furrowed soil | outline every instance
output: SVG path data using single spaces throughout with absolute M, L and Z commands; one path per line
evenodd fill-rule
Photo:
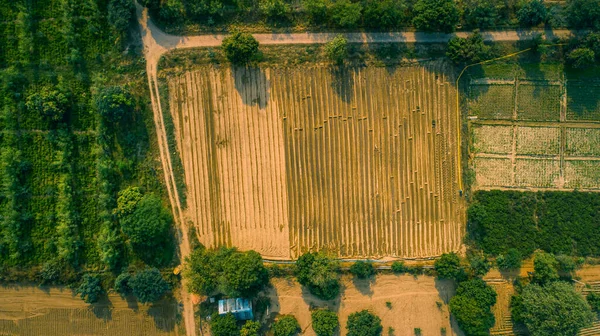
M 70 290 L 66 289 L 33 287 L 26 286 L 0 287 L 0 335 L 100 335 L 175 335 L 186 334 L 179 331 L 176 303 L 165 300 L 148 307 L 137 303 L 133 300 L 125 300 L 116 295 L 109 295 L 108 300 L 103 300 L 92 306 L 85 303 Z
M 459 197 L 458 134 L 455 99 L 454 74 L 447 74 L 445 63 L 432 63 L 424 66 L 388 68 L 333 68 L 320 66 L 281 68 L 225 68 L 207 67 L 170 78 L 168 86 L 170 106 L 178 148 L 184 167 L 187 192 L 187 219 L 195 224 L 200 242 L 209 247 L 222 245 L 235 246 L 243 250 L 254 249 L 267 258 L 282 259 L 294 258 L 309 250 L 326 249 L 342 257 L 429 257 L 460 249 L 465 219 L 464 200 Z
M 417 278 L 411 276 L 379 275 L 372 280 L 354 280 L 349 276 L 343 277 L 343 290 L 339 300 L 333 302 L 320 300 L 304 290 L 294 279 L 276 279 L 272 280 L 273 287 L 266 292 L 271 302 L 269 313 L 285 315 L 290 314 L 297 318 L 302 330 L 302 334 L 308 336 L 316 335 L 311 325 L 311 308 L 317 308 L 327 307 L 336 312 L 339 317 L 341 336 L 345 335 L 347 331 L 345 327 L 349 315 L 355 312 L 367 309 L 381 318 L 384 334 L 388 334 L 389 328 L 393 328 L 393 335 L 414 335 L 414 328 L 420 328 L 423 335 L 441 335 L 441 328 L 446 328 L 446 335 L 463 335 L 458 329 L 451 324 L 447 302 L 454 294 L 455 288 L 451 281 L 441 281 L 429 276 L 421 276 Z

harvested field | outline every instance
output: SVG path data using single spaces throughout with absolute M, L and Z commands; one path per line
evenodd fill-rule
M 511 185 L 513 184 L 513 177 L 512 164 L 510 159 L 506 158 L 476 157 L 473 161 L 474 168 L 476 172 L 476 182 L 478 186 L 493 187 L 497 187 Z
M 565 156 L 600 156 L 600 129 L 572 128 L 566 128 Z
M 207 246 L 229 245 L 256 250 L 267 257 L 288 259 L 313 249 L 327 249 L 343 257 L 420 257 L 433 256 L 460 248 L 465 217 L 463 200 L 459 196 L 457 159 L 459 155 L 455 109 L 453 78 L 443 71 L 445 65 L 436 63 L 423 67 L 330 69 L 325 67 L 281 68 L 206 68 L 169 79 L 170 106 L 175 125 L 177 142 L 184 166 L 188 195 L 188 218 L 196 225 L 200 241 Z
M 343 281 L 344 289 L 340 300 L 333 302 L 324 302 L 313 296 L 302 288 L 295 280 L 273 279 L 273 288 L 266 293 L 271 300 L 270 312 L 274 314 L 292 314 L 299 320 L 303 335 L 310 336 L 316 335 L 311 326 L 310 307 L 328 307 L 338 313 L 340 321 L 340 336 L 346 335 L 347 331 L 345 327 L 349 314 L 365 309 L 370 310 L 382 319 L 383 334 L 387 334 L 388 327 L 394 328 L 394 335 L 414 335 L 414 328 L 420 328 L 423 335 L 439 335 L 442 327 L 447 329 L 446 335 L 462 335 L 458 329 L 452 327 L 449 315 L 448 300 L 454 293 L 454 286 L 451 281 L 440 281 L 432 277 L 422 276 L 416 278 L 412 276 L 378 275 L 371 284 L 368 280 L 354 280 L 350 277 L 344 277 Z M 391 302 L 391 309 L 386 306 L 386 302 Z M 437 302 L 443 305 L 438 309 Z
M 517 119 L 522 120 L 549 121 L 560 121 L 561 86 L 543 83 L 519 83 L 517 87 Z
M 478 153 L 505 154 L 512 152 L 513 132 L 513 126 L 474 125 L 473 130 L 473 143 L 474 145 L 473 152 Z
M 560 149 L 560 128 L 556 127 L 517 127 L 516 148 L 516 152 L 519 156 L 521 154 L 528 155 L 559 155 Z
M 515 105 L 515 86 L 512 84 L 478 84 L 469 86 L 469 114 L 476 116 L 481 119 L 512 119 Z
M 596 189 L 600 188 L 600 159 L 596 160 L 565 160 L 565 178 L 567 187 L 581 189 Z
M 78 335 L 178 335 L 177 317 L 177 304 L 169 302 L 160 302 L 149 308 L 122 299 L 116 295 L 109 295 L 110 302 L 104 302 L 91 306 L 83 302 L 80 298 L 73 295 L 72 291 L 53 288 L 43 290 L 38 287 L 21 287 L 0 287 L 0 335 L 45 335 L 49 336 Z
M 553 159 L 527 158 L 520 159 L 516 159 L 515 172 L 515 185 L 521 187 L 531 187 L 546 188 L 559 185 L 560 169 L 560 161 Z

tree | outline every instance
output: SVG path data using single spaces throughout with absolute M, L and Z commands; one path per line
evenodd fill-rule
M 503 1 L 491 0 L 468 0 L 464 2 L 464 17 L 467 25 L 470 27 L 483 29 L 493 27 L 497 25 L 501 17 L 501 12 L 506 8 Z
M 563 282 L 555 282 L 542 286 L 533 283 L 524 287 L 519 299 L 515 302 L 511 302 L 511 308 L 515 321 L 524 323 L 530 335 L 535 336 L 551 335 L 562 336 L 575 336 L 583 328 L 591 325 L 594 316 L 589 306 L 580 294 L 576 292 L 572 286 Z
M 354 275 L 360 279 L 365 279 L 370 277 L 374 275 L 375 274 L 375 270 L 372 262 L 358 261 L 357 260 L 350 268 L 350 272 Z
M 190 292 L 202 295 L 212 295 L 217 287 L 217 279 L 220 275 L 220 271 L 219 267 L 220 261 L 216 259 L 216 254 L 212 251 L 203 248 L 199 248 L 192 251 L 192 253 L 186 258 L 183 275 L 188 279 L 188 289 Z
M 125 217 L 131 215 L 135 210 L 138 203 L 143 197 L 143 195 L 138 187 L 129 187 L 119 192 L 117 202 L 117 207 L 116 214 L 120 217 Z
M 335 333 L 339 326 L 339 322 L 338 317 L 336 313 L 328 309 L 319 309 L 312 311 L 311 315 L 312 321 L 312 327 L 315 332 L 317 336 L 331 336 L 335 335 Z
M 80 296 L 86 303 L 93 303 L 97 302 L 99 298 L 102 294 L 104 292 L 101 286 L 101 281 L 99 276 L 95 275 L 88 274 L 84 274 L 81 285 L 79 287 L 76 291 Z
M 517 17 L 521 26 L 528 27 L 536 26 L 546 21 L 547 15 L 547 10 L 542 0 L 530 0 L 525 2 L 521 8 L 517 12 Z
M 495 321 L 491 308 L 496 302 L 496 294 L 494 290 L 486 284 L 483 280 L 478 278 L 467 281 L 460 282 L 456 295 L 451 299 L 449 305 L 450 311 L 455 317 L 462 331 L 468 336 L 488 335 L 490 328 L 494 325 Z
M 294 316 L 290 315 L 285 315 L 277 320 L 273 323 L 272 328 L 273 336 L 293 336 L 299 333 L 301 329 L 299 324 L 297 320 Z
M 485 45 L 481 34 L 477 31 L 476 31 L 467 38 L 452 37 L 448 43 L 448 48 L 446 54 L 455 64 L 477 63 L 487 58 L 491 47 Z
M 594 64 L 595 58 L 596 57 L 594 51 L 588 48 L 576 48 L 570 52 L 567 56 L 567 61 L 570 66 L 574 68 L 578 68 L 579 69 L 588 67 Z
M 132 292 L 141 303 L 155 302 L 159 300 L 169 288 L 169 284 L 164 279 L 158 269 L 154 268 L 149 268 L 138 272 L 129 279 L 128 284 L 131 288 Z
M 163 242 L 168 234 L 169 228 L 172 222 L 172 218 L 168 210 L 163 207 L 161 199 L 152 194 L 146 194 L 136 204 L 132 213 L 124 215 L 119 218 L 123 232 L 127 235 L 134 248 L 141 249 L 157 247 Z M 127 205 L 131 205 L 130 201 Z
M 408 7 L 404 0 L 367 0 L 364 9 L 364 21 L 367 26 L 374 28 L 396 28 L 405 24 L 408 19 L 407 12 Z
M 222 45 L 226 56 L 232 64 L 243 64 L 248 62 L 258 53 L 259 43 L 250 33 L 245 33 L 237 31 L 228 36 L 223 40 Z
M 261 326 L 260 322 L 248 320 L 242 327 L 240 331 L 240 336 L 259 336 L 259 334 Z
M 469 262 L 471 270 L 474 276 L 482 276 L 486 274 L 491 268 L 492 264 L 486 257 L 483 253 L 472 253 L 468 255 L 469 259 Z
M 440 31 L 448 33 L 453 31 L 460 20 L 460 16 L 458 8 L 454 0 L 418 0 L 413 8 L 413 24 L 416 29 L 426 31 Z
M 100 114 L 107 123 L 117 123 L 122 117 L 122 116 L 133 112 L 135 103 L 131 94 L 126 90 L 119 86 L 112 86 L 100 90 L 95 97 L 95 104 Z
M 325 46 L 325 51 L 329 59 L 334 62 L 341 65 L 348 55 L 347 45 L 348 43 L 346 38 L 341 35 L 337 35 L 332 41 L 328 42 Z
M 263 14 L 268 18 L 274 20 L 282 20 L 286 19 L 289 14 L 290 14 L 291 10 L 290 6 L 283 0 L 260 0 L 260 9 Z
M 587 28 L 600 29 L 600 0 L 567 0 L 567 15 L 570 26 L 577 28 Z
M 362 311 L 353 313 L 349 315 L 346 327 L 347 329 L 347 336 L 377 336 L 381 335 L 382 330 L 381 319 L 367 310 L 362 310 Z
M 596 292 L 589 292 L 586 297 L 586 300 L 592 309 L 592 310 L 596 312 L 600 312 L 600 293 Z
M 555 281 L 559 279 L 558 270 L 558 262 L 555 257 L 551 254 L 541 252 L 535 255 L 534 264 L 534 268 L 533 281 L 537 283 L 543 285 Z
M 333 299 L 339 295 L 340 288 L 339 275 L 338 273 L 339 265 L 334 259 L 321 252 L 309 252 L 300 256 L 296 263 L 296 275 L 299 283 L 308 288 L 311 293 L 322 299 L 327 300 Z
M 349 0 L 333 0 L 332 6 L 329 6 L 329 15 L 334 24 L 339 27 L 346 28 L 351 28 L 355 27 L 358 23 L 361 17 L 362 6 L 360 2 L 352 2 Z
M 210 322 L 210 328 L 212 336 L 240 336 L 240 332 L 237 326 L 236 320 L 232 313 L 228 313 L 224 315 L 219 315 L 215 313 L 212 316 Z
M 330 0 L 302 0 L 302 4 L 304 8 L 309 15 L 312 22 L 315 24 L 321 23 L 326 20 L 327 16 L 327 8 Z
M 134 16 L 135 10 L 134 4 L 132 0 L 110 0 L 108 7 L 108 22 L 122 35 L 127 31 L 128 27 Z
M 183 0 L 185 7 L 186 11 L 193 17 L 200 19 L 216 17 L 220 17 L 224 15 L 224 0 Z
M 408 268 L 402 261 L 394 261 L 391 266 L 391 269 L 393 273 L 397 274 L 401 274 L 407 272 Z
M 40 115 L 45 117 L 52 121 L 62 121 L 68 107 L 69 100 L 67 95 L 58 89 L 48 86 L 43 86 L 27 97 L 26 102 L 26 106 L 29 111 L 37 113 Z
M 115 280 L 114 287 L 115 291 L 120 294 L 121 298 L 125 296 L 131 292 L 131 287 L 129 286 L 129 282 L 131 278 L 130 274 L 126 272 L 119 274 Z
M 444 279 L 451 279 L 457 281 L 461 281 L 465 279 L 466 275 L 463 269 L 460 264 L 460 258 L 454 252 L 450 253 L 443 254 L 440 258 L 435 261 L 434 267 L 439 278 Z
M 505 253 L 507 254 L 502 254 L 497 257 L 496 262 L 500 270 L 510 270 L 517 269 L 521 267 L 522 257 L 520 253 L 517 249 L 511 248 Z
M 570 274 L 572 272 L 576 270 L 577 266 L 577 264 L 574 257 L 569 256 L 565 255 L 559 255 L 555 256 L 555 258 L 558 263 L 558 271 Z

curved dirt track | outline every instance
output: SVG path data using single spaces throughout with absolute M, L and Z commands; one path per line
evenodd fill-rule
M 178 196 L 171 161 L 161 105 L 157 79 L 157 66 L 162 55 L 169 51 L 176 49 L 219 46 L 225 35 L 221 34 L 185 37 L 169 35 L 161 31 L 149 18 L 147 10 L 136 3 L 137 18 L 140 25 L 147 67 L 148 80 L 161 160 L 166 182 L 167 190 L 175 219 L 179 227 L 179 245 L 181 261 L 190 254 L 190 248 L 181 203 Z M 469 33 L 461 32 L 454 34 L 401 32 L 391 33 L 349 33 L 343 34 L 351 43 L 383 43 L 387 42 L 424 43 L 445 43 L 454 35 L 465 37 Z M 326 43 L 339 34 L 335 33 L 298 33 L 294 34 L 254 34 L 260 44 L 305 44 Z M 483 33 L 485 41 L 504 41 L 531 40 L 536 36 L 536 32 L 526 31 L 504 31 L 500 32 L 489 32 Z M 183 316 L 187 335 L 196 336 L 194 317 L 194 310 L 191 296 L 185 289 L 185 279 L 182 283 Z M 543 31 L 547 38 L 570 36 L 573 32 L 566 30 Z

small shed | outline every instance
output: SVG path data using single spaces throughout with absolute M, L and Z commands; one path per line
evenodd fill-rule
M 233 298 L 229 299 L 218 300 L 218 309 L 219 315 L 223 315 L 228 313 L 232 313 L 237 320 L 249 320 L 253 319 L 252 304 L 248 299 L 242 298 Z

